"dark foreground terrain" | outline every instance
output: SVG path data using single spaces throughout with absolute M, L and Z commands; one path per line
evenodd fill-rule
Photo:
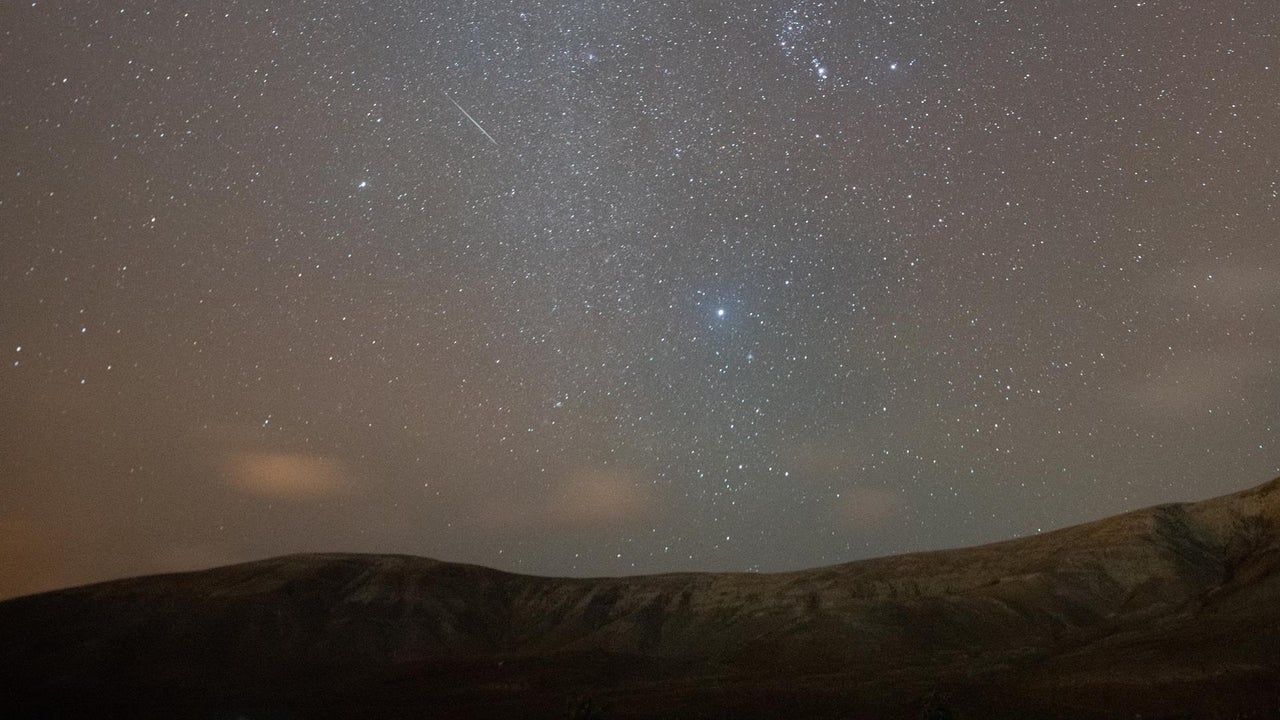
M 892 557 L 785 574 L 694 574 L 598 579 L 541 578 L 406 556 L 329 555 L 292 556 L 199 572 L 124 580 L 0 602 L 0 717 L 405 718 L 1083 718 L 1280 718 L 1280 483 L 1279 479 L 1252 490 L 1198 503 L 1160 506 L 1029 538 L 969 549 Z

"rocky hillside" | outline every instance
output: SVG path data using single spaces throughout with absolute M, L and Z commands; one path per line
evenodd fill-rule
M 899 556 L 784 574 L 692 574 L 596 579 L 540 578 L 407 556 L 333 555 L 292 556 L 199 572 L 130 579 L 0 602 L 0 715 L 9 716 L 369 717 L 836 718 L 871 717 L 1280 717 L 1280 483 L 1279 479 L 1252 490 L 1198 503 L 1160 506 L 1025 539 L 960 550 Z

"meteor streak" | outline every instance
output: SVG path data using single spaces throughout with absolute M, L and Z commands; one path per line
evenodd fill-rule
M 455 106 L 467 119 L 479 129 L 490 142 L 496 146 L 498 146 L 497 142 L 466 110 L 449 96 L 448 96 L 446 92 L 445 97 L 451 101 Z

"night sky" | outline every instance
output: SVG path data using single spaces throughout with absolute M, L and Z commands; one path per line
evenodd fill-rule
M 138 573 L 193 569 L 299 551 L 402 552 L 544 575 L 790 569 L 1020 537 L 1160 502 L 1196 499 L 1250 487 L 1280 475 L 1280 8 L 1273 0 L 1074 2 L 811 0 L 654 2 L 37 2 L 0 6 L 0 597 Z

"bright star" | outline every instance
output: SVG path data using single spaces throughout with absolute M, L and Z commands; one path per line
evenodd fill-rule
M 726 312 L 724 308 L 717 308 L 716 313 L 717 317 L 721 317 L 722 318 L 725 316 Z

